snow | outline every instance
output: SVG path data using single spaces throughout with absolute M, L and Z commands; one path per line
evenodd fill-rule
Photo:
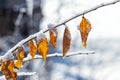
M 119 17 L 120 12 L 118 11 L 119 9 L 119 5 L 120 3 L 118 3 L 116 4 L 102 8 L 98 9 L 95 11 L 89 13 L 84 16 L 91 22 L 92 27 L 96 27 L 92 30 L 94 30 L 92 33 L 93 37 L 90 38 L 94 38 L 94 39 L 101 35 L 103 38 L 106 37 L 110 38 L 111 37 L 115 37 L 115 38 L 119 36 L 119 35 L 116 34 L 120 34 L 120 31 L 117 30 L 119 30 L 117 26 L 120 26 L 118 23 L 119 19 L 118 17 Z M 65 7 L 66 8 L 63 12 L 62 9 L 64 9 L 64 5 L 63 8 L 60 10 L 64 13 L 60 15 L 62 20 L 61 20 L 62 22 L 64 18 L 64 20 L 67 19 L 73 15 L 75 15 L 75 13 L 78 13 L 90 8 L 92 8 L 92 7 L 102 3 L 104 2 L 104 3 L 107 1 L 102 1 L 104 0 L 98 2 L 98 1 L 96 2 L 96 0 L 89 1 L 83 0 L 85 1 L 78 1 L 80 2 L 76 4 L 83 4 L 76 7 L 80 7 L 78 8 L 82 10 L 78 10 L 74 9 L 77 11 L 73 14 L 73 10 L 74 11 L 72 7 L 68 9 L 70 9 L 70 10 L 69 12 L 67 7 L 66 9 L 67 4 Z M 47 22 L 51 22 L 51 20 L 48 20 L 52 18 L 44 18 L 48 21 Z M 78 18 L 75 23 L 74 21 L 74 24 L 71 25 L 75 26 L 76 25 L 78 21 L 77 22 Z M 51 15 L 49 14 L 47 14 L 48 13 L 49 13 L 48 9 L 47 11 L 46 9 L 46 13 L 47 15 Z M 46 21 L 44 21 L 43 24 L 46 23 Z M 91 3 L 95 3 L 96 4 L 89 4 Z M 53 15 L 53 17 L 55 13 L 56 14 L 54 11 Z M 53 5 L 55 5 L 54 3 L 53 1 Z M 52 21 L 56 19 L 56 18 L 52 20 Z M 114 33 L 113 31 L 114 29 L 115 31 Z M 72 3 L 71 5 L 69 6 L 72 6 Z M 112 9 L 112 14 L 111 12 Z M 117 28 L 114 27 L 116 26 Z M 108 0 L 107 2 L 109 2 Z M 54 9 L 53 7 L 52 9 Z M 50 13 L 51 12 L 52 12 L 51 10 Z M 58 15 L 57 17 L 59 17 Z M 51 4 L 52 6 L 52 3 Z M 73 4 L 74 5 L 74 2 Z M 107 30 L 108 29 L 110 30 Z M 105 31 L 106 30 L 108 31 Z M 112 32 L 112 35 L 111 33 Z M 96 33 L 98 34 L 95 34 Z M 105 33 L 107 34 L 104 34 Z M 105 35 L 102 35 L 103 34 Z
M 48 28 L 50 29 L 54 28 L 54 24 L 48 24 Z
M 38 42 L 44 38 L 45 36 L 45 34 L 43 33 L 41 33 L 37 35 L 37 40 Z
M 36 72 L 21 72 L 17 73 L 17 76 L 31 76 L 36 75 Z M 6 80 L 4 75 L 2 76 L 0 76 L 0 80 Z
M 53 32 L 54 36 L 57 36 L 58 34 L 57 29 L 53 27 L 55 27 L 55 25 L 53 24 L 48 24 L 48 26 L 49 30 Z
M 120 59 L 119 54 L 120 49 L 119 51 L 120 30 L 119 32 L 120 26 L 119 22 L 120 20 L 120 10 L 119 12 L 120 5 L 120 1 L 119 3 L 101 8 L 84 15 L 90 22 L 92 27 L 92 28 L 88 36 L 87 47 L 86 51 L 87 50 L 93 50 L 95 51 L 95 55 L 83 56 L 74 56 L 69 58 L 65 58 L 68 60 L 69 59 L 71 61 L 64 61 L 67 63 L 60 64 L 62 63 L 55 62 L 53 67 L 52 72 L 57 72 L 56 74 L 54 73 L 51 74 L 51 80 L 55 79 L 56 80 L 67 80 L 66 77 L 69 77 L 69 80 L 71 79 L 76 80 L 80 80 L 76 77 L 72 77 L 64 74 L 67 73 L 68 73 L 72 75 L 73 76 L 75 75 L 84 78 L 82 79 L 81 80 L 118 80 L 120 79 L 119 75 L 120 73 L 119 69 L 120 65 L 119 63 Z M 64 0 L 59 12 L 59 16 L 56 16 L 57 12 L 58 6 L 54 7 L 54 5 L 56 5 L 60 2 L 57 0 L 56 1 L 52 0 L 50 3 L 46 0 L 46 4 L 50 4 L 46 6 L 44 6 L 45 17 L 44 20 L 41 25 L 41 26 L 45 26 L 48 22 L 55 23 L 57 24 L 67 19 L 72 16 L 85 10 L 89 9 L 102 3 L 105 3 L 114 0 L 88 0 Z M 71 46 L 71 51 L 80 50 L 86 50 L 81 47 L 80 33 L 76 26 L 79 25 L 80 21 L 81 21 L 81 17 L 79 17 L 67 23 L 71 32 L 72 41 Z M 60 30 L 58 27 L 58 33 L 64 32 L 63 31 L 64 29 L 63 25 Z M 63 34 L 58 34 L 59 36 L 59 40 L 63 40 L 62 39 Z M 49 7 L 52 7 L 51 10 L 46 9 Z M 76 64 L 77 65 L 70 66 L 68 66 L 72 64 Z M 54 21 L 55 19 L 56 21 L 56 22 Z M 58 23 L 57 21 L 58 19 Z
M 96 10 L 84 15 L 87 19 L 91 22 L 92 28 L 89 34 L 87 44 L 87 49 L 82 48 L 81 38 L 80 35 L 79 31 L 76 26 L 79 25 L 80 21 L 81 21 L 81 17 L 79 17 L 67 23 L 68 28 L 69 27 L 71 34 L 71 47 L 70 52 L 75 51 L 80 51 L 78 50 L 85 51 L 91 51 L 91 50 L 95 51 L 95 54 L 86 56 L 87 55 L 79 55 L 68 57 L 66 57 L 63 61 L 61 57 L 58 57 L 48 58 L 45 64 L 42 59 L 38 60 L 34 60 L 32 64 L 31 63 L 30 68 L 27 66 L 25 69 L 25 65 L 29 64 L 24 64 L 23 66 L 24 70 L 32 71 L 31 70 L 38 72 L 37 80 L 44 80 L 47 78 L 46 77 L 50 76 L 49 80 L 120 80 L 120 75 L 119 77 L 120 71 L 119 72 L 120 62 L 120 44 L 119 46 L 120 38 L 120 30 L 119 32 L 120 26 L 119 22 L 120 20 L 120 2 L 113 5 L 100 8 Z M 76 14 L 93 7 L 99 4 L 111 1 L 113 0 L 87 0 L 50 0 L 52 1 L 45 0 L 44 3 L 43 8 L 43 12 L 45 17 L 42 22 L 41 27 L 44 29 L 38 33 L 34 35 L 29 36 L 28 38 L 24 40 L 19 43 L 9 51 L 7 52 L 10 52 L 17 47 L 25 42 L 26 40 L 31 39 L 37 35 L 39 40 L 45 37 L 46 34 L 42 33 L 48 29 L 47 24 L 52 23 L 57 24 L 63 21 Z M 58 45 L 57 49 L 53 49 L 50 51 L 54 51 L 60 52 L 55 54 L 62 55 L 61 46 L 63 36 L 64 26 L 59 27 L 61 28 L 57 28 L 58 32 L 58 39 L 57 43 Z M 61 3 L 62 5 L 59 11 L 58 10 L 59 5 L 60 1 L 62 1 Z M 32 59 L 30 55 L 28 55 L 28 57 L 24 60 L 31 59 Z M 10 57 L 8 58 L 13 58 L 12 56 L 14 55 L 10 54 L 10 55 L 6 55 Z M 30 79 L 33 80 L 34 78 Z
M 4 54 L 6 55 L 1 56 L 2 61 L 6 61 L 14 59 L 14 58 L 13 54 L 8 52 L 9 53 Z
M 32 40 L 35 47 L 37 47 L 37 45 L 35 39 Z

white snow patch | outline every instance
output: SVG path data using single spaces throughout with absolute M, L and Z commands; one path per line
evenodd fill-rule
M 45 34 L 43 33 L 41 33 L 37 35 L 37 40 L 38 42 L 44 38 L 45 36 Z

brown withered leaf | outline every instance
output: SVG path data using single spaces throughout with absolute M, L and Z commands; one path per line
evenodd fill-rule
M 70 47 L 71 41 L 71 35 L 68 27 L 65 27 L 65 29 L 63 39 L 63 59 L 64 59 Z
M 14 70 L 14 61 L 12 60 L 8 61 L 6 61 L 2 63 L 1 68 L 2 73 L 4 74 L 6 79 L 9 80 L 16 80 L 17 75 L 15 71 Z
M 8 65 L 8 69 L 10 72 L 14 72 L 14 61 L 13 60 L 9 62 L 11 63 Z
M 54 46 L 52 47 L 56 48 L 56 44 L 57 38 L 58 33 L 56 28 L 51 28 L 49 29 L 50 39 L 50 43 Z
M 24 51 L 23 48 L 19 54 L 19 57 L 22 61 L 24 58 Z
M 17 60 L 15 64 L 15 67 L 19 69 L 22 67 L 23 61 L 19 60 Z
M 23 47 L 18 47 L 17 51 L 16 52 L 16 56 L 18 60 L 16 61 L 15 66 L 16 67 L 19 69 L 20 69 L 23 63 L 24 55 L 24 51 Z
M 10 71 L 12 79 L 15 80 L 16 80 L 17 75 L 15 71 L 14 70 L 14 65 L 15 67 L 14 62 L 15 61 L 11 60 L 9 65 L 8 66 L 8 70 Z
M 37 48 L 35 41 L 36 40 L 30 40 L 29 42 L 30 54 L 32 57 L 33 60 L 35 55 L 36 54 Z
M 42 38 L 38 39 L 40 38 L 37 38 L 37 45 L 38 51 L 42 56 L 43 60 L 46 61 L 46 57 L 49 49 L 48 44 L 47 37 L 46 39 L 45 34 L 43 38 L 43 33 L 42 35 L 38 36 Z
M 10 79 L 10 74 L 9 76 L 10 73 L 7 67 L 8 67 L 9 63 L 9 61 L 6 61 L 2 63 L 1 68 L 2 74 L 4 74 L 6 79 L 8 79 L 6 80 Z
M 83 15 L 82 20 L 80 23 L 79 27 L 82 39 L 82 43 L 84 48 L 86 48 L 87 44 L 86 45 L 88 35 L 91 29 L 91 25 L 89 21 L 88 21 Z

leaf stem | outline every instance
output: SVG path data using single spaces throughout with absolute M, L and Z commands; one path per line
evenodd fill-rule
M 68 19 L 60 23 L 53 27 L 55 27 L 56 28 L 67 23 L 68 22 L 78 17 L 86 14 L 96 10 L 97 9 L 105 6 L 112 5 L 116 3 L 120 2 L 120 0 L 114 0 L 116 1 L 106 2 L 108 3 L 103 3 L 94 7 L 83 11 L 79 13 L 72 17 L 71 17 Z M 36 38 L 38 34 L 43 33 L 45 33 L 50 29 L 46 28 L 42 30 L 32 35 L 31 35 L 25 39 L 22 40 L 12 48 L 5 53 L 5 55 L 1 56 L 0 55 L 0 59 L 4 58 L 5 60 L 2 61 L 4 61 L 9 57 L 6 55 L 10 55 L 8 54 L 12 53 L 17 50 L 17 49 L 20 45 L 24 45 L 24 44 L 28 43 L 28 41 L 32 40 L 30 39 L 35 39 Z

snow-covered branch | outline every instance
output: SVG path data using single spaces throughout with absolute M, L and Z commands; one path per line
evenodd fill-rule
M 16 74 L 19 76 L 32 76 L 38 73 L 34 72 L 20 72 Z
M 5 61 L 9 59 L 13 59 L 13 56 L 11 54 L 11 57 L 9 57 L 11 53 L 12 54 L 13 54 L 14 50 L 15 52 L 16 50 L 19 46 L 23 45 L 32 39 L 36 38 L 40 33 L 46 33 L 49 29 L 48 28 L 44 28 L 44 29 L 32 35 L 31 35 L 25 39 L 22 40 L 12 48 L 9 50 L 7 50 L 9 51 L 4 54 L 6 55 L 1 56 L 0 59 L 2 59 L 2 61 Z M 116 4 L 114 3 L 120 2 L 120 0 L 114 0 L 116 1 L 106 2 L 108 3 L 103 3 L 99 5 L 89 9 L 85 10 L 70 18 L 54 26 L 56 28 L 67 23 L 68 22 L 78 17 L 86 14 L 90 12 L 94 11 L 99 8 L 106 6 Z
M 20 72 L 16 74 L 18 75 L 16 76 L 32 76 L 38 73 L 34 72 Z M 0 80 L 6 80 L 5 75 L 1 75 L 3 76 L 0 76 Z
M 95 52 L 93 51 L 79 51 L 75 52 L 71 52 L 66 55 L 66 57 L 68 57 L 76 55 L 86 55 L 95 54 Z M 52 53 L 54 54 L 49 54 L 48 53 L 47 58 L 50 57 L 62 57 L 64 55 L 61 53 Z M 29 55 L 25 58 L 24 59 L 23 61 L 25 62 L 28 61 L 33 60 L 31 56 L 32 55 L 27 54 Z M 34 59 L 42 59 L 42 56 L 40 55 L 35 55 Z

